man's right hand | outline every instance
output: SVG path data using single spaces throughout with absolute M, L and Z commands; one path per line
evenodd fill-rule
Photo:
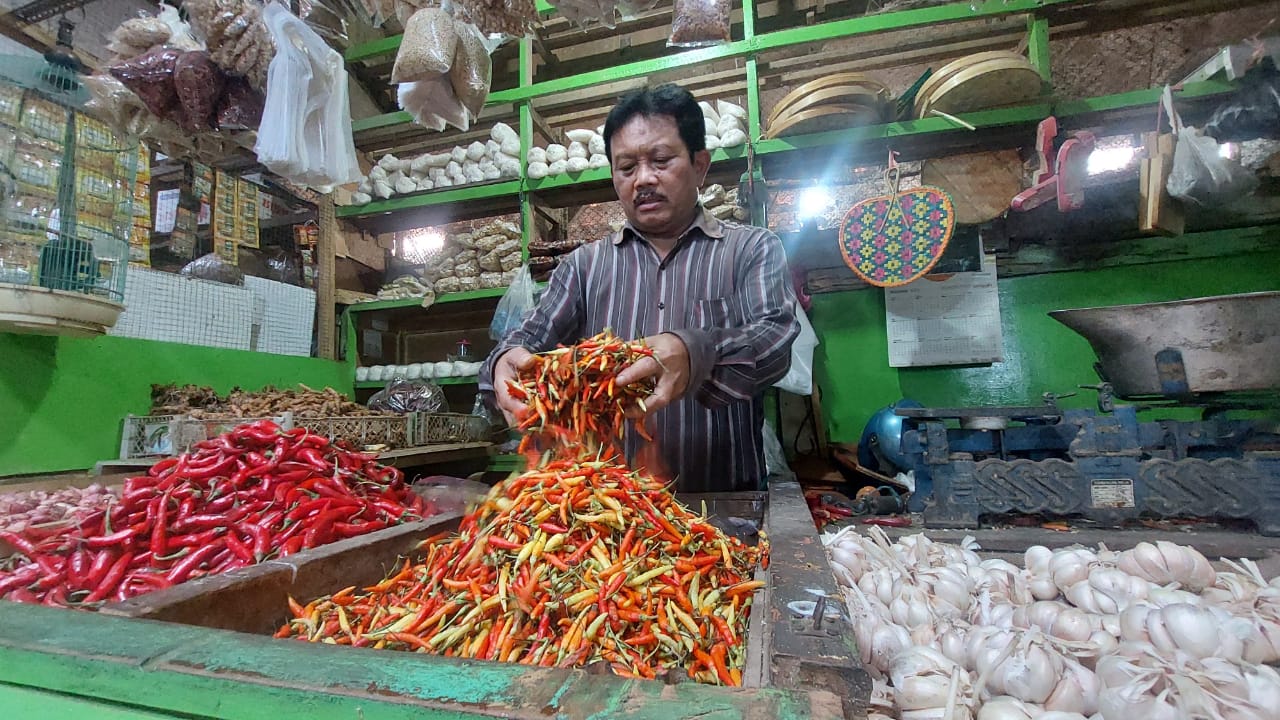
M 493 383 L 496 400 L 506 419 L 508 424 L 514 428 L 527 410 L 527 405 L 509 394 L 509 382 L 517 379 L 519 370 L 527 368 L 532 364 L 534 357 L 529 351 L 522 347 L 516 347 L 502 354 L 494 364 Z

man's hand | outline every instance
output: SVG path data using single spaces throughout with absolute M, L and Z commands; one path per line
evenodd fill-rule
M 509 391 L 509 381 L 515 381 L 519 370 L 529 367 L 535 358 L 530 352 L 522 347 L 516 347 L 502 354 L 494 364 L 493 379 L 494 392 L 499 407 L 502 411 L 509 426 L 515 427 L 519 420 L 527 410 L 527 405 L 511 395 Z
M 652 394 L 644 400 L 647 411 L 651 413 L 672 403 L 684 395 L 688 388 L 690 367 L 689 353 L 684 343 L 676 334 L 665 333 L 645 338 L 644 342 L 654 351 L 653 357 L 645 357 L 631 365 L 618 375 L 616 384 L 624 386 L 633 384 L 649 378 L 656 378 L 656 386 Z M 643 414 L 637 409 L 630 415 L 637 416 Z

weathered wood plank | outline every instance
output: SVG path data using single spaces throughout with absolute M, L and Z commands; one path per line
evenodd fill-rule
M 726 689 L 691 683 L 673 686 L 570 671 L 428 656 L 416 653 L 369 650 L 259 638 L 237 633 L 0 602 L 0 682 L 131 706 L 157 713 L 181 713 L 183 717 L 226 719 L 387 720 L 439 720 L 469 717 L 502 717 L 530 720 L 553 718 L 652 718 L 656 720 L 694 716 L 714 718 L 832 718 L 833 695 L 825 691 L 799 692 L 770 689 Z

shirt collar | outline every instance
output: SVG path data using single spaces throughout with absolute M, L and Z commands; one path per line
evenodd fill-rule
M 699 203 L 698 212 L 689 228 L 679 237 L 678 242 L 683 240 L 695 228 L 701 231 L 704 236 L 715 239 L 723 238 L 725 229 L 723 223 L 712 215 Z M 629 219 L 624 224 L 622 231 L 615 234 L 612 244 L 619 245 L 630 236 L 643 238 L 642 234 L 633 225 Z

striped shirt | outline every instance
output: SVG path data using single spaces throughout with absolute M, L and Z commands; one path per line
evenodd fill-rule
M 491 353 L 482 373 L 481 388 L 492 392 L 492 362 L 516 345 L 537 353 L 611 329 L 617 336 L 631 340 L 670 331 L 682 339 L 690 355 L 690 380 L 685 396 L 653 414 L 646 426 L 657 441 L 654 449 L 632 432 L 627 433 L 626 453 L 633 467 L 643 467 L 659 477 L 674 478 L 678 492 L 716 492 L 758 489 L 766 475 L 762 439 L 763 391 L 786 374 L 790 363 L 790 348 L 799 331 L 784 251 L 778 238 L 766 229 L 718 221 L 703 209 L 663 261 L 649 243 L 629 224 L 609 239 L 579 247 L 557 266 L 535 311 Z

